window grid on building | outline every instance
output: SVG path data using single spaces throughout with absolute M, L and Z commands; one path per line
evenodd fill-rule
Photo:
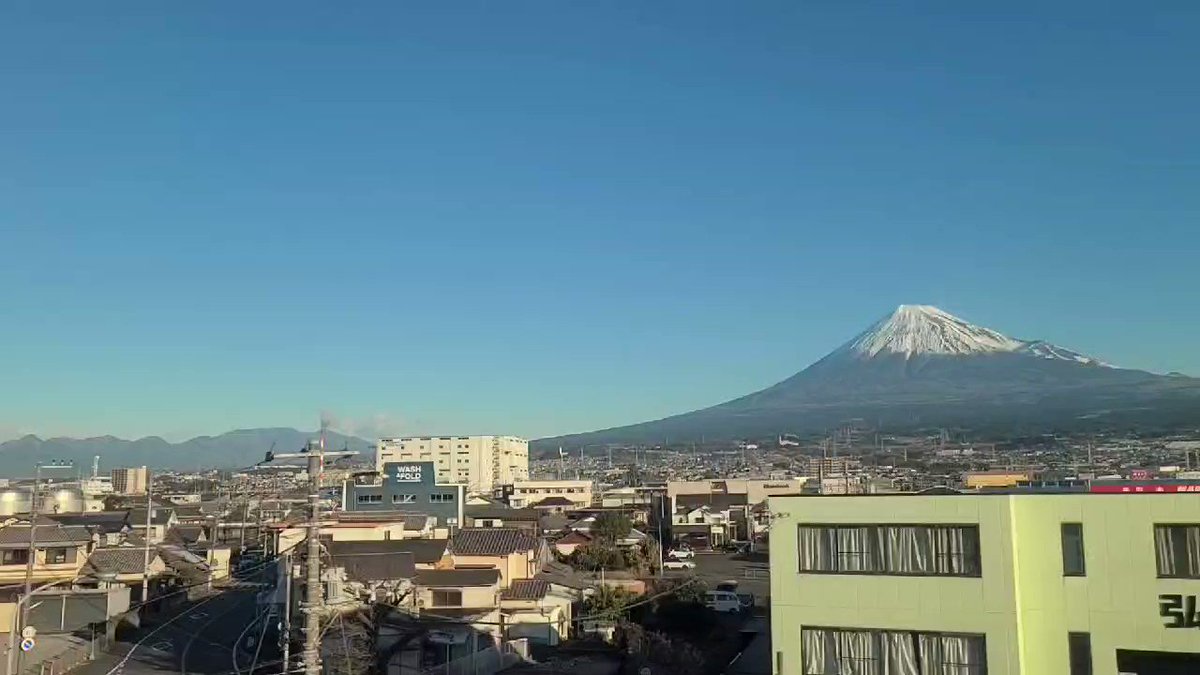
M 978 525 L 915 525 L 803 524 L 798 526 L 798 547 L 799 571 L 803 573 L 862 574 L 912 576 L 959 576 L 976 577 L 981 575 L 980 545 Z

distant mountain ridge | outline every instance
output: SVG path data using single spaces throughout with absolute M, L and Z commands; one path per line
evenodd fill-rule
M 114 467 L 147 465 L 153 468 L 183 470 L 211 468 L 240 468 L 259 462 L 273 445 L 276 452 L 296 452 L 304 447 L 308 440 L 320 436 L 318 431 L 309 432 L 288 428 L 239 429 L 215 436 L 201 436 L 175 444 L 156 436 L 132 440 L 103 436 L 83 439 L 57 438 L 42 439 L 32 434 L 0 444 L 0 475 L 13 477 L 32 475 L 36 461 L 71 460 L 83 475 L 89 475 L 94 455 L 100 455 L 102 475 Z M 373 462 L 374 442 L 334 432 L 327 432 L 327 447 L 337 449 L 346 448 L 359 451 L 364 459 Z
M 991 433 L 1040 433 L 1088 429 L 1127 429 L 1193 428 L 1200 424 L 1200 379 L 1121 368 L 1042 340 L 1019 340 L 971 323 L 928 305 L 903 305 L 801 372 L 762 390 L 705 409 L 629 426 L 537 440 L 533 445 L 537 450 L 605 443 L 639 443 L 769 437 L 781 433 L 820 433 L 855 419 L 895 432 L 938 427 L 963 427 Z

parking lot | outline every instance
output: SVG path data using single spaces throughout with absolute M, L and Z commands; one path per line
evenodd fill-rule
M 702 579 L 710 589 L 725 581 L 736 581 L 738 593 L 749 593 L 754 594 L 756 609 L 765 609 L 769 591 L 768 563 L 764 555 L 752 556 L 752 560 L 741 560 L 733 553 L 697 553 L 693 559 L 697 568 L 688 572 L 669 572 L 669 576 L 683 577 L 694 574 Z

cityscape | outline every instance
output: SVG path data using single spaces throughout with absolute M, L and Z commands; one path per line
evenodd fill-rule
M 1152 7 L 849 3 L 315 3 L 21 4 L 6 10 L 0 138 L 0 317 L 0 628 L 6 675 L 1192 675 L 1200 674 L 1200 349 L 1198 88 L 1200 6 L 1170 2 Z

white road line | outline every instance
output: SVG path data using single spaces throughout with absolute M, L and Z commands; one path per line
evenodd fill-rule
M 186 611 L 181 613 L 156 628 L 139 640 L 132 646 L 124 657 L 111 669 L 105 675 L 113 675 L 125 666 L 136 650 L 144 643 L 155 635 L 160 631 L 177 621 L 187 616 Z M 219 595 L 215 595 L 199 603 L 192 608 L 198 607 L 213 601 L 223 596 Z

